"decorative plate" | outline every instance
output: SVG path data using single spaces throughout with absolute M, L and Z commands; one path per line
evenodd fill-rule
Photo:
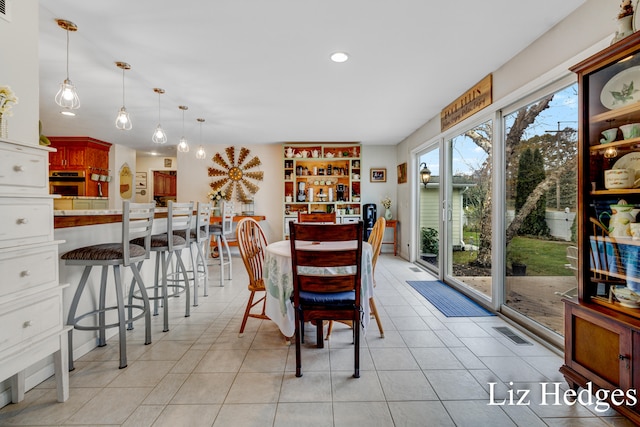
M 622 306 L 632 308 L 636 308 L 640 307 L 639 300 L 640 300 L 640 296 L 626 287 L 622 286 L 612 286 L 612 291 L 616 298 Z
M 640 101 L 640 66 L 635 66 L 624 70 L 612 77 L 604 86 L 601 92 L 600 98 L 602 105 L 609 109 L 615 109 L 620 108 L 632 103 Z
M 640 178 L 640 152 L 632 152 L 623 156 L 614 163 L 613 169 L 622 169 L 631 168 L 636 170 L 635 180 Z

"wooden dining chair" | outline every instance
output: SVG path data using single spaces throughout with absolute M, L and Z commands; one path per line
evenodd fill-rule
M 373 227 L 368 242 L 372 247 L 372 264 L 374 279 L 374 287 L 375 285 L 375 269 L 377 260 L 381 249 L 383 237 L 386 226 L 386 221 L 384 217 L 379 217 Z M 375 318 L 380 334 L 381 338 L 384 338 L 384 330 L 377 309 L 374 298 L 372 295 L 369 300 L 371 315 Z M 327 340 L 329 339 L 333 328 L 333 321 L 330 320 L 327 333 Z M 351 326 L 350 322 L 343 322 Z
M 261 227 L 257 221 L 251 218 L 244 218 L 238 224 L 236 230 L 236 235 L 241 256 L 249 277 L 248 289 L 250 293 L 240 329 L 239 336 L 243 334 L 248 318 L 268 319 L 265 313 L 266 291 L 263 276 L 263 271 L 265 255 L 265 249 L 267 245 L 267 241 L 264 233 Z M 252 313 L 251 309 L 262 302 L 262 309 L 260 313 Z M 254 301 L 256 292 L 265 292 L 265 295 L 256 301 Z
M 337 221 L 336 212 L 328 213 L 303 213 L 298 210 L 298 223 L 318 223 L 327 224 L 331 223 L 335 224 Z
M 290 237 L 293 283 L 293 304 L 295 312 L 296 377 L 302 376 L 301 367 L 301 347 L 304 337 L 304 321 L 315 321 L 317 329 L 317 345 L 322 346 L 323 320 L 349 320 L 353 322 L 354 348 L 354 377 L 359 378 L 360 319 L 361 311 L 360 301 L 363 221 L 357 223 L 341 224 L 316 224 L 290 223 Z M 323 242 L 353 242 L 347 248 L 338 250 L 317 250 Z M 336 268 L 340 273 L 331 275 L 323 274 L 322 268 Z

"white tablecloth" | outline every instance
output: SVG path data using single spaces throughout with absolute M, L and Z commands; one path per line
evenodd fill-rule
M 263 274 L 266 290 L 266 313 L 270 319 L 274 321 L 285 336 L 292 337 L 295 332 L 295 315 L 293 305 L 290 298 L 293 292 L 291 252 L 289 239 L 269 244 L 266 249 L 264 269 Z M 361 277 L 361 305 L 363 312 L 361 324 L 363 335 L 366 331 L 370 318 L 370 309 L 369 300 L 373 293 L 372 247 L 369 243 L 363 242 Z M 354 246 L 353 242 L 325 242 L 313 245 L 313 250 L 336 250 L 342 248 L 347 244 Z M 334 268 L 326 268 L 323 274 L 336 274 L 338 269 Z

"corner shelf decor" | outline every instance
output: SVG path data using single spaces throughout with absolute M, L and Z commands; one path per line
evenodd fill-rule
M 338 222 L 343 223 L 353 222 L 361 220 L 361 145 L 357 143 L 312 143 L 293 142 L 283 144 L 283 179 L 284 237 L 288 238 L 288 225 L 290 221 L 297 220 L 297 212 L 336 212 Z

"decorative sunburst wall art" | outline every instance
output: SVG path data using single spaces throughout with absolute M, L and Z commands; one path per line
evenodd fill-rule
M 243 147 L 241 148 L 236 163 L 235 152 L 235 147 L 232 146 L 225 149 L 226 161 L 220 153 L 216 153 L 212 159 L 214 167 L 208 167 L 208 175 L 214 178 L 210 185 L 213 191 L 225 190 L 225 198 L 227 201 L 232 200 L 234 191 L 237 193 L 236 200 L 243 201 L 250 199 L 250 195 L 255 194 L 260 188 L 253 181 L 263 181 L 263 171 L 250 171 L 261 164 L 260 160 L 256 155 L 249 160 L 250 150 Z

